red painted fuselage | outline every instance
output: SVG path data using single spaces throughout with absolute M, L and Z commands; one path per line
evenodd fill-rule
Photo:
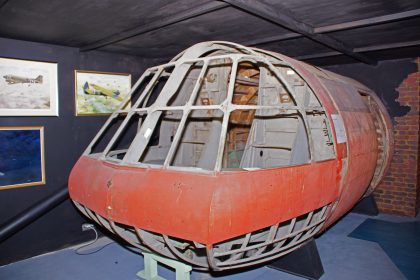
M 207 170 L 199 173 L 195 170 L 168 168 L 163 165 L 151 168 L 128 163 L 109 160 L 105 157 L 88 152 L 83 155 L 72 170 L 69 181 L 69 191 L 72 199 L 83 213 L 136 246 L 189 263 L 200 269 L 222 270 L 250 265 L 278 257 L 299 247 L 304 241 L 328 227 L 348 211 L 367 193 L 373 191 L 388 166 L 393 145 L 391 122 L 382 103 L 371 90 L 355 81 L 309 65 L 278 54 L 252 49 L 259 56 L 284 62 L 300 76 L 315 94 L 323 108 L 334 141 L 334 157 L 327 159 L 286 166 L 244 170 Z M 335 121 L 335 117 L 340 118 L 340 122 Z M 228 43 L 220 43 L 225 47 Z

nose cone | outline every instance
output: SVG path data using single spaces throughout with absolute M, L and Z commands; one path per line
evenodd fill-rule
M 205 269 L 221 270 L 250 265 L 281 255 L 317 233 L 322 227 L 326 219 L 328 206 L 337 198 L 338 190 L 336 178 L 337 161 L 329 161 L 312 166 L 306 165 L 277 169 L 272 169 L 244 172 L 224 172 L 203 174 L 191 172 L 121 166 L 89 157 L 82 157 L 71 172 L 69 183 L 70 196 L 82 212 L 108 229 L 138 247 L 144 246 L 168 257 L 175 258 Z M 238 255 L 237 248 L 241 248 L 246 252 L 240 260 L 234 257 Z M 255 244 L 259 244 L 257 249 L 268 252 L 255 255 Z M 185 248 L 179 244 L 187 244 L 190 252 L 184 257 Z M 283 248 L 282 245 L 287 238 L 293 241 Z M 321 179 L 326 185 L 319 185 Z M 164 248 L 155 244 L 165 244 Z M 278 246 L 267 246 L 270 244 L 278 244 Z
M 335 200 L 338 193 L 336 173 L 338 169 L 336 161 L 329 161 L 322 164 L 297 166 L 280 169 L 273 169 L 245 172 L 227 172 L 202 174 L 194 172 L 172 171 L 168 170 L 120 166 L 87 157 L 82 157 L 71 172 L 69 183 L 69 191 L 72 199 L 107 219 L 139 228 L 205 244 L 212 244 L 284 221 L 324 206 Z M 316 178 L 322 179 L 325 185 L 320 186 Z
M 178 55 L 168 64 L 148 69 L 136 86 L 144 89 L 132 107 L 114 113 L 72 170 L 69 181 L 69 192 L 77 207 L 87 216 L 139 248 L 145 246 L 162 255 L 184 261 L 194 265 L 219 270 L 248 266 L 275 258 L 290 252 L 348 211 L 365 194 L 374 189 L 382 177 L 390 160 L 392 141 L 390 121 L 383 112 L 384 108 L 371 90 L 347 78 L 312 67 L 282 55 L 225 42 L 207 42 L 197 44 Z M 98 85 L 84 83 L 85 93 L 117 96 L 112 90 L 102 90 Z

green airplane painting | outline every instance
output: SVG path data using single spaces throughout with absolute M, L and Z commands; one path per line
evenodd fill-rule
M 120 91 L 118 90 L 111 90 L 95 84 L 87 82 L 84 83 L 83 89 L 84 93 L 90 95 L 101 95 L 106 97 L 110 97 L 120 101 L 124 100 L 123 99 L 120 95 Z

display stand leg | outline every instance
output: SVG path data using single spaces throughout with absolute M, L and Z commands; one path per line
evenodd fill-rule
M 271 268 L 279 270 L 309 279 L 317 280 L 323 275 L 324 271 L 320 257 L 314 239 L 312 239 L 301 247 L 294 251 L 272 262 L 267 266 Z
M 152 253 L 147 252 L 143 252 L 144 260 L 144 270 L 137 273 L 137 276 L 143 279 L 148 280 L 164 280 L 166 279 L 158 275 L 157 266 L 158 262 L 162 263 L 174 269 L 176 274 L 176 280 L 190 280 L 190 274 L 192 267 L 183 263 L 170 259 L 159 256 Z
M 373 195 L 373 194 L 370 195 L 360 200 L 352 210 L 353 214 L 354 213 L 362 214 L 372 216 L 377 216 L 379 213 L 379 211 L 374 198 Z

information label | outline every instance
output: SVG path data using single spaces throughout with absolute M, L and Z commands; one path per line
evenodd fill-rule
M 337 114 L 332 114 L 331 116 L 334 126 L 336 134 L 337 139 L 337 143 L 343 143 L 347 141 L 346 133 L 345 130 L 341 116 Z

